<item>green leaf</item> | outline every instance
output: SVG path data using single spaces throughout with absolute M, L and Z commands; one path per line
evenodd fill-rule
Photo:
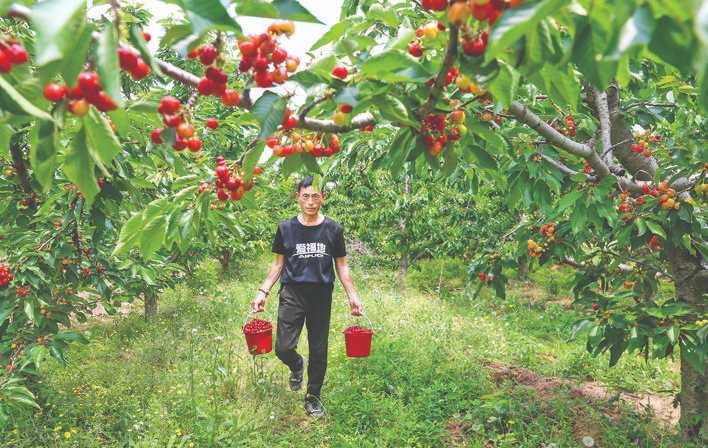
M 414 127 L 418 127 L 418 123 L 410 118 L 406 106 L 397 98 L 391 95 L 385 95 L 385 96 L 378 98 L 375 103 L 383 117 L 391 122 L 403 124 Z
M 646 224 L 649 229 L 653 234 L 658 235 L 665 239 L 666 239 L 666 234 L 664 230 L 661 226 L 661 225 L 655 222 L 650 220 L 646 220 Z
M 664 16 L 659 18 L 650 42 L 648 48 L 655 54 L 685 73 L 689 71 L 691 67 L 691 63 L 696 46 L 691 29 L 690 22 L 680 23 L 668 16 Z
M 400 21 L 399 17 L 395 11 L 391 9 L 385 9 L 382 5 L 378 4 L 373 4 L 369 9 L 367 13 L 367 19 L 372 20 L 378 20 L 391 27 L 397 27 L 400 25 Z
M 568 0 L 545 0 L 535 3 L 525 3 L 520 6 L 507 10 L 501 16 L 495 24 L 489 36 L 489 42 L 485 51 L 485 60 L 490 61 L 495 58 L 528 32 L 536 27 L 538 22 L 558 11 L 570 1 Z
M 264 139 L 273 134 L 283 121 L 287 100 L 283 97 L 267 90 L 256 102 L 253 108 L 252 112 L 258 120 L 261 126 L 261 131 L 259 135 L 259 139 Z
M 6 124 L 0 124 L 0 155 L 9 155 L 9 149 L 12 136 L 15 134 L 15 130 L 10 125 Z
M 361 19 L 357 17 L 352 17 L 341 21 L 335 24 L 319 39 L 313 44 L 309 51 L 313 51 L 325 45 L 338 39 L 344 35 L 348 29 L 350 29 L 355 23 L 359 23 Z
M 333 55 L 331 55 L 317 60 L 310 65 L 309 70 L 311 72 L 322 77 L 324 80 L 328 81 L 331 77 L 331 73 L 332 69 L 337 65 L 337 58 Z
M 200 35 L 212 29 L 218 29 L 224 31 L 233 31 L 238 35 L 243 35 L 242 30 L 240 26 L 230 15 L 220 0 L 180 0 L 186 12 L 187 17 L 192 26 L 192 30 L 195 34 Z
M 574 73 L 571 67 L 563 68 L 545 65 L 534 79 L 534 82 L 546 91 L 553 100 L 562 105 L 568 105 L 572 111 L 577 110 L 577 105 L 580 94 L 581 84 L 577 81 Z M 537 83 L 539 76 L 543 83 Z
M 141 232 L 140 245 L 140 250 L 144 259 L 148 259 L 160 248 L 164 241 L 167 229 L 167 214 L 162 214 L 147 222 L 145 224 Z
M 161 71 L 154 57 L 147 47 L 147 43 L 144 38 L 141 28 L 138 25 L 134 24 L 130 27 L 129 38 L 130 41 L 140 54 L 142 59 L 151 67 L 152 74 L 161 76 Z
M 609 55 L 609 59 L 618 60 L 623 56 L 625 52 L 635 47 L 648 44 L 650 41 L 656 25 L 651 11 L 647 5 L 643 5 L 636 9 L 634 13 L 623 26 L 619 36 L 619 40 L 616 48 L 613 53 Z
M 64 58 L 61 73 L 67 85 L 72 86 L 76 84 L 78 76 L 84 68 L 92 38 L 93 27 L 87 21 L 76 35 L 72 50 Z
M 406 53 L 405 55 L 401 50 L 390 50 L 371 57 L 364 62 L 361 67 L 360 75 L 364 77 L 387 82 L 414 82 L 421 83 L 426 81 L 430 78 L 430 74 L 421 64 Z
M 46 112 L 38 108 L 17 91 L 3 76 L 0 76 L 0 109 L 3 109 L 12 113 L 24 114 L 32 116 L 41 120 L 52 121 L 52 117 Z
M 244 176 L 245 174 L 244 182 L 247 183 L 253 176 L 253 171 L 256 165 L 260 159 L 262 155 L 265 148 L 265 143 L 262 139 L 252 148 L 248 152 L 244 157 L 243 166 Z
M 87 137 L 89 152 L 99 167 L 109 175 L 105 167 L 109 165 L 112 161 L 121 151 L 121 146 L 116 136 L 107 121 L 99 111 L 94 108 L 90 108 L 89 113 L 84 116 L 83 119 Z
M 497 163 L 495 159 L 484 149 L 477 145 L 469 145 L 465 148 L 472 156 L 476 161 L 479 168 L 492 170 L 497 169 Z
M 571 206 L 576 204 L 577 200 L 583 195 L 583 191 L 574 190 L 564 195 L 560 200 L 557 207 L 557 211 L 560 212 Z
M 33 174 L 40 184 L 46 193 L 53 182 L 56 166 L 56 155 L 58 140 L 55 126 L 53 122 L 47 121 L 40 121 L 33 127 L 31 135 L 30 162 L 33 170 Z
M 312 173 L 316 173 L 320 175 L 323 175 L 322 171 L 315 157 L 308 153 L 301 153 L 301 157 L 307 169 Z
M 64 161 L 63 169 L 66 176 L 70 181 L 76 185 L 79 190 L 85 197 L 87 205 L 91 204 L 99 190 L 94 171 L 95 164 L 94 160 L 89 153 L 86 140 L 86 134 L 83 127 L 75 136 L 66 154 Z
M 104 28 L 97 41 L 96 55 L 97 57 L 97 68 L 101 83 L 101 87 L 106 93 L 116 104 L 120 108 L 123 104 L 123 99 L 121 90 L 120 67 L 117 53 L 118 45 L 118 40 L 116 30 L 111 22 L 104 22 Z
M 143 213 L 135 213 L 123 226 L 121 229 L 118 241 L 112 255 L 115 256 L 120 256 L 126 253 L 140 241 L 140 231 L 143 221 Z
M 511 66 L 502 61 L 499 61 L 500 70 L 488 86 L 488 90 L 499 103 L 504 107 L 508 107 L 515 97 L 520 77 L 518 71 Z
M 269 3 L 261 0 L 252 0 L 240 3 L 237 7 L 238 15 L 258 17 L 287 19 L 296 21 L 321 24 L 324 24 L 319 20 L 296 0 L 275 0 Z
M 412 150 L 416 145 L 416 140 L 413 131 L 409 128 L 406 127 L 399 130 L 389 146 L 387 153 L 389 159 L 388 163 L 393 177 L 397 178 L 400 171 L 403 167 L 405 162 Z
M 579 69 L 589 82 L 599 89 L 604 90 L 610 79 L 616 74 L 618 63 L 617 61 L 606 61 L 601 59 L 603 49 L 601 39 L 605 35 L 602 29 L 598 29 L 596 33 L 592 32 L 594 28 L 590 23 L 587 18 L 583 17 L 576 26 L 577 28 L 572 54 L 572 61 L 576 63 Z
M 284 158 L 281 167 L 282 172 L 283 176 L 287 178 L 290 174 L 294 172 L 301 167 L 304 163 L 300 153 L 296 153 Z
M 42 2 L 36 3 L 31 10 L 30 18 L 32 23 L 32 28 L 36 34 L 34 63 L 40 67 L 55 61 L 60 61 L 73 52 L 76 43 L 77 31 L 75 24 L 82 24 L 86 8 L 84 0 L 49 0 Z

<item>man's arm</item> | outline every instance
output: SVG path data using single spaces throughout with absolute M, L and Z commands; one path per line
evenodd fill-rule
M 261 285 L 260 289 L 270 292 L 271 289 L 280 276 L 284 263 L 284 255 L 280 254 L 276 254 L 275 258 L 264 281 Z M 259 290 L 257 293 L 256 297 L 251 303 L 251 309 L 255 312 L 260 312 L 265 310 L 266 294 Z
M 363 314 L 363 305 L 359 299 L 352 280 L 346 257 L 337 257 L 335 260 L 335 264 L 338 276 L 345 290 L 348 297 L 352 315 L 359 316 Z

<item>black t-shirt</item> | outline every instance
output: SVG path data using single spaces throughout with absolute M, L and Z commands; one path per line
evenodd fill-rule
M 278 226 L 272 245 L 272 251 L 285 256 L 284 266 L 281 272 L 281 283 L 313 283 L 334 284 L 334 258 L 346 256 L 346 249 L 342 226 L 327 217 L 319 225 L 309 226 L 302 225 L 296 216 L 281 222 Z

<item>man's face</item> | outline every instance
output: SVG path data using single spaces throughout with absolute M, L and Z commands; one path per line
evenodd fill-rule
M 325 194 L 324 193 L 314 189 L 311 185 L 307 187 L 303 188 L 298 192 L 297 197 L 298 204 L 303 215 L 312 216 L 318 216 L 320 208 L 325 198 Z

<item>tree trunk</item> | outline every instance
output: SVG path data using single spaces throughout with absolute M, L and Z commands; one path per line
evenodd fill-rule
M 687 437 L 704 440 L 708 440 L 708 402 L 707 377 L 695 369 L 688 361 L 683 347 L 680 366 L 681 370 L 681 390 L 679 396 L 681 411 L 680 422 L 683 434 Z M 701 258 L 692 256 L 680 247 L 667 248 L 667 253 L 674 279 L 678 299 L 697 308 L 700 315 L 704 315 L 706 311 L 706 304 L 702 297 L 708 290 L 708 270 L 704 267 Z M 704 372 L 708 373 L 708 358 L 704 362 Z
M 518 276 L 520 280 L 525 281 L 528 279 L 529 269 L 529 261 L 527 257 L 523 257 L 520 261 L 518 267 Z
M 402 245 L 401 243 L 402 251 L 400 261 L 400 267 L 398 277 L 398 285 L 399 289 L 403 290 L 406 288 L 405 279 L 409 265 L 408 252 L 408 244 L 406 232 L 406 211 L 405 209 L 399 222 L 399 227 L 402 237 Z M 411 189 L 410 181 L 410 176 L 406 174 L 404 180 L 404 204 L 407 200 Z
M 398 277 L 398 285 L 399 289 L 403 290 L 406 288 L 406 284 L 405 280 L 409 264 L 408 257 L 408 252 L 404 248 L 404 252 L 401 254 L 400 263 L 400 267 Z
M 157 294 L 151 291 L 144 292 L 144 315 L 146 320 L 149 320 L 153 318 L 157 315 L 158 305 L 157 298 Z
M 219 257 L 222 269 L 222 273 L 227 273 L 230 265 L 231 253 L 228 249 L 224 249 L 226 250 L 223 250 L 220 257 Z

